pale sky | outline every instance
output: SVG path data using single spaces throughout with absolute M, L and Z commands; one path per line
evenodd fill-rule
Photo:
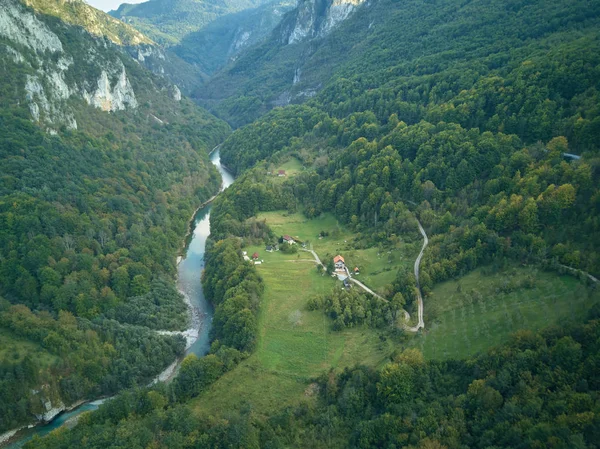
M 125 3 L 129 3 L 133 4 L 136 3 L 140 3 L 148 0 L 85 0 L 86 2 L 95 7 L 106 12 L 112 10 L 116 10 L 120 4 Z

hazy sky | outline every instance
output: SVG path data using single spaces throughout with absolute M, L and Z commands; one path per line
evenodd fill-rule
M 140 3 L 147 0 L 86 0 L 89 4 L 95 7 L 104 11 L 108 11 L 112 10 L 117 9 L 120 4 L 125 3 Z

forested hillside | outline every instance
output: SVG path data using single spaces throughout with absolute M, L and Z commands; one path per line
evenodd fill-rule
M 361 6 L 332 32 L 324 36 L 292 43 L 282 40 L 289 25 L 285 19 L 268 41 L 247 52 L 196 92 L 195 96 L 212 107 L 224 118 L 235 125 L 248 123 L 274 106 L 304 101 L 322 89 L 326 91 L 323 95 L 339 115 L 370 109 L 382 120 L 389 116 L 389 106 L 394 105 L 402 120 L 410 124 L 432 114 L 439 120 L 442 114 L 454 114 L 454 118 L 469 127 L 485 125 L 490 131 L 515 132 L 529 139 L 547 139 L 559 134 L 570 118 L 572 128 L 581 117 L 577 127 L 581 132 L 593 133 L 593 118 L 579 112 L 594 110 L 594 77 L 599 10 L 595 3 L 586 1 L 566 3 L 552 0 L 530 2 L 506 1 L 457 3 L 453 0 L 439 0 L 434 2 L 381 0 Z
M 0 431 L 47 416 L 50 408 L 127 388 L 94 413 L 81 415 L 78 424 L 27 444 L 29 448 L 350 448 L 462 449 L 467 448 L 596 448 L 600 439 L 599 381 L 600 173 L 600 3 L 587 1 L 303 0 L 280 20 L 268 39 L 241 51 L 220 71 L 216 68 L 231 57 L 216 54 L 246 22 L 227 15 L 199 32 L 197 28 L 225 13 L 263 2 L 208 2 L 155 0 L 139 5 L 123 5 L 115 14 L 165 43 L 180 42 L 179 55 L 201 67 L 215 76 L 193 92 L 196 100 L 238 129 L 230 135 L 228 125 L 190 102 L 169 82 L 148 72 L 122 49 L 52 17 L 36 14 L 12 0 L 0 20 L 0 47 L 7 55 L 0 68 Z M 204 294 L 214 307 L 209 352 L 205 357 L 188 356 L 171 382 L 142 387 L 183 351 L 184 339 L 155 332 L 184 329 L 186 309 L 174 286 L 175 258 L 194 208 L 218 191 L 219 180 L 206 151 L 221 142 L 220 159 L 238 179 L 213 202 L 202 276 Z M 430 346 L 441 340 L 461 341 L 467 349 L 452 353 Z M 344 254 L 344 271 L 334 272 L 334 256 Z M 224 41 L 210 41 L 222 29 Z M 413 326 L 422 314 L 426 326 Z
M 0 70 L 0 278 L 0 320 L 0 432 L 37 419 L 46 420 L 66 405 L 146 382 L 183 353 L 184 338 L 161 335 L 150 329 L 181 330 L 187 326 L 187 309 L 174 285 L 175 259 L 194 209 L 218 190 L 220 179 L 208 158 L 208 152 L 227 135 L 229 127 L 181 96 L 177 88 L 138 65 L 121 48 L 50 16 L 37 13 L 15 1 L 2 0 L 0 46 L 3 56 Z
M 499 13 L 500 9 L 474 9 L 482 5 L 469 3 L 464 12 L 480 13 L 461 29 L 459 39 L 449 39 L 454 28 L 442 25 L 414 39 L 415 28 L 431 24 L 428 20 L 416 21 L 407 29 L 385 21 L 370 34 L 380 37 L 361 58 L 364 64 L 351 56 L 317 97 L 303 106 L 280 108 L 233 134 L 221 149 L 224 164 L 241 172 L 259 161 L 291 153 L 315 170 L 293 179 L 295 196 L 300 198 L 308 217 L 328 210 L 360 232 L 369 232 L 376 241 L 385 241 L 392 235 L 401 233 L 403 221 L 398 219 L 406 206 L 416 202 L 418 215 L 433 237 L 431 250 L 426 253 L 424 287 L 469 270 L 490 258 L 505 257 L 548 264 L 554 261 L 599 275 L 598 161 L 598 81 L 599 53 L 597 8 L 588 3 L 568 6 L 553 0 L 514 5 L 520 12 L 474 25 Z M 399 19 L 409 6 L 432 16 L 434 26 L 444 10 L 418 2 L 395 4 L 387 16 Z M 361 20 L 373 11 L 363 8 L 322 43 L 344 36 L 351 22 Z M 525 27 L 526 16 L 537 17 L 544 27 Z M 458 27 L 465 15 L 452 15 Z M 381 37 L 397 35 L 395 43 Z M 585 156 L 574 160 L 570 153 Z M 429 56 L 418 52 L 425 47 Z

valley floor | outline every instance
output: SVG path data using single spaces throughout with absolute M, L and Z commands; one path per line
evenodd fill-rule
M 265 283 L 265 292 L 259 317 L 260 334 L 257 349 L 251 357 L 220 379 L 207 391 L 193 401 L 194 408 L 200 413 L 221 416 L 231 410 L 248 406 L 256 413 L 266 415 L 285 406 L 312 400 L 311 379 L 330 369 L 338 370 L 358 364 L 380 366 L 386 363 L 394 350 L 409 347 L 419 348 L 428 359 L 465 358 L 507 341 L 511 334 L 522 329 L 536 330 L 566 320 L 582 318 L 591 305 L 598 301 L 598 295 L 574 277 L 562 276 L 535 268 L 510 265 L 501 269 L 481 268 L 461 278 L 437 285 L 425 300 L 425 316 L 426 328 L 417 334 L 408 333 L 402 340 L 392 341 L 387 330 L 371 329 L 363 326 L 338 332 L 331 330 L 332 321 L 321 311 L 308 311 L 306 305 L 311 296 L 325 294 L 341 283 L 337 279 L 317 273 L 314 256 L 308 250 L 289 255 L 282 252 L 266 252 L 264 246 L 250 246 L 245 248 L 248 254 L 258 253 L 261 263 L 257 268 Z M 356 249 L 354 236 L 329 214 L 309 220 L 300 213 L 293 214 L 277 211 L 258 214 L 279 235 L 288 234 L 308 243 L 324 263 L 334 254 L 344 254 L 349 267 L 360 266 L 361 274 L 356 277 L 376 291 L 383 291 L 386 284 L 390 283 L 401 265 L 412 268 L 422 242 L 399 243 L 395 249 L 386 251 L 376 248 Z M 317 238 L 323 230 L 330 235 L 321 239 Z
M 326 275 L 318 274 L 311 254 L 303 252 L 288 255 L 281 252 L 266 253 L 263 247 L 247 247 L 248 253 L 258 252 L 264 262 L 257 267 L 266 287 L 259 317 L 260 334 L 257 349 L 253 355 L 232 371 L 227 373 L 208 390 L 193 401 L 195 409 L 216 416 L 249 403 L 255 411 L 262 414 L 304 400 L 309 400 L 313 393 L 309 386 L 312 378 L 332 368 L 339 369 L 357 364 L 376 366 L 384 364 L 394 349 L 392 341 L 383 336 L 380 331 L 363 327 L 337 332 L 332 331 L 329 319 L 320 311 L 308 311 L 305 304 L 312 295 L 326 293 L 335 287 L 337 281 Z

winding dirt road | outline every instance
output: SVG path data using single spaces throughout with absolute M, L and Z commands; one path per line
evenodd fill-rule
M 429 242 L 427 234 L 421 224 L 417 219 L 419 230 L 424 239 L 423 245 L 414 265 L 414 272 L 416 280 L 416 287 L 418 303 L 418 321 L 417 325 L 412 327 L 405 325 L 404 329 L 411 332 L 416 332 L 420 329 L 425 327 L 423 316 L 423 308 L 424 308 L 422 295 L 419 280 L 419 275 L 420 263 L 426 248 Z M 348 273 L 349 280 L 359 286 L 368 293 L 387 302 L 388 300 L 377 294 L 361 282 L 354 278 Z M 308 249 L 301 249 L 301 251 L 310 252 L 313 256 L 316 263 L 320 265 L 325 269 L 325 267 L 314 250 Z M 411 318 L 408 312 L 404 311 L 405 320 L 407 321 Z
M 405 326 L 405 330 L 413 332 L 417 332 L 421 328 L 425 328 L 423 317 L 423 300 L 419 280 L 419 269 L 421 260 L 429 241 L 424 229 L 421 224 L 417 219 L 419 230 L 423 237 L 424 241 L 422 248 L 415 262 L 414 267 L 414 272 L 416 280 L 417 291 L 418 307 L 418 324 L 413 327 Z

